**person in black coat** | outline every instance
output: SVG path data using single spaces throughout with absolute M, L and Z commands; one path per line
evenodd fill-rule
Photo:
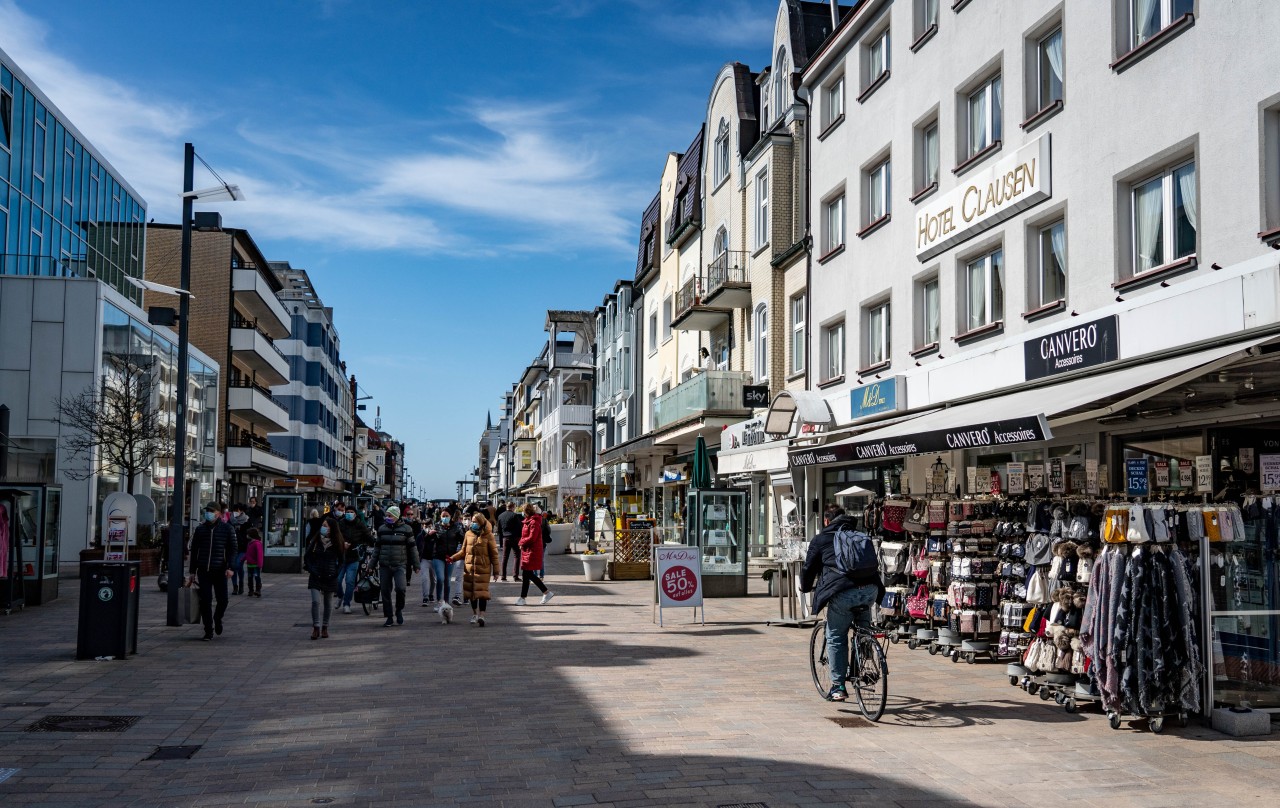
M 515 555 L 514 575 L 519 578 L 520 551 L 518 544 L 522 534 L 523 516 L 516 511 L 514 502 L 507 502 L 506 510 L 497 516 L 497 534 L 503 548 L 501 579 L 507 581 L 507 564 L 512 555 Z M 494 570 L 494 579 L 497 580 L 497 570 Z
M 847 576 L 836 569 L 835 536 L 839 530 L 857 530 L 857 521 L 837 506 L 828 506 L 824 514 L 824 529 L 811 540 L 801 576 L 800 592 L 813 592 L 811 613 L 817 614 L 825 607 L 829 607 L 826 619 L 826 635 L 832 685 L 827 698 L 833 701 L 844 701 L 847 697 L 845 682 L 849 659 L 848 633 L 853 625 L 868 630 L 871 626 L 871 606 L 883 597 L 884 589 L 879 570 Z
M 307 545 L 304 557 L 304 566 L 309 575 L 308 586 L 311 597 L 311 609 L 313 626 L 311 639 L 328 638 L 328 627 L 332 611 L 332 598 L 337 589 L 345 555 L 345 547 L 339 521 L 331 515 L 323 519 L 312 542 Z
M 203 509 L 201 522 L 194 530 L 191 541 L 188 586 L 198 584 L 199 590 L 201 621 L 204 627 L 204 640 L 208 641 L 223 633 L 223 619 L 227 606 L 227 582 L 233 575 L 232 565 L 237 547 L 235 530 L 228 522 L 223 521 L 220 506 L 216 503 L 209 503 Z M 216 597 L 216 610 L 212 603 Z

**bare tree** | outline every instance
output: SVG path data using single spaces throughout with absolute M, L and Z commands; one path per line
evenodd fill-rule
M 152 469 L 155 459 L 172 452 L 172 432 L 162 406 L 155 400 L 154 358 L 114 354 L 107 358 L 99 388 L 91 387 L 72 397 L 57 399 L 56 406 L 63 429 L 62 446 L 71 456 L 84 458 L 84 467 L 63 470 L 67 476 L 77 480 L 88 479 L 95 472 L 95 455 L 98 467 L 115 467 L 124 479 L 127 493 L 134 493 L 135 478 Z

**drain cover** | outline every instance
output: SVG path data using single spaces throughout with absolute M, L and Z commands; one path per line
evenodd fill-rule
M 184 760 L 189 759 L 203 746 L 199 745 L 192 745 L 188 746 L 159 746 L 146 760 Z
M 865 718 L 853 716 L 835 716 L 837 717 L 828 716 L 829 720 L 844 728 L 858 728 L 871 726 L 871 722 L 867 721 Z
M 47 716 L 25 728 L 29 732 L 123 732 L 140 720 L 141 716 Z
M 758 802 L 754 802 L 750 803 L 743 803 L 723 804 L 716 807 L 718 808 L 768 808 L 767 804 Z

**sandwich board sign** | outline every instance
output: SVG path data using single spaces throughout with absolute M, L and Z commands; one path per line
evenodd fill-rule
M 701 548 L 681 545 L 656 545 L 654 549 L 656 566 L 655 585 L 655 602 L 659 625 L 663 625 L 663 608 L 693 607 L 696 621 L 698 608 L 702 607 L 702 622 L 705 626 L 705 607 L 703 596 L 701 574 Z

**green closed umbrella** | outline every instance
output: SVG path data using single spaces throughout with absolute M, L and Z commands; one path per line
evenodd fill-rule
M 697 439 L 694 451 L 691 485 L 694 490 L 708 489 L 712 488 L 710 462 L 706 444 L 704 438 L 700 436 Z

